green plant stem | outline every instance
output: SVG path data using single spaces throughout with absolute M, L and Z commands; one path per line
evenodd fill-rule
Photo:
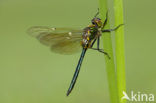
M 113 53 L 112 44 L 111 37 L 110 33 L 103 33 L 102 35 L 103 41 L 104 51 L 108 53 L 111 58 L 110 60 L 106 55 L 105 57 L 107 77 L 108 85 L 109 89 L 110 101 L 112 103 L 118 103 L 118 95 L 117 84 L 116 75 L 114 62 Z M 103 21 L 104 21 L 106 17 L 107 7 L 107 0 L 99 0 L 99 3 L 100 15 Z M 109 19 L 106 26 L 106 28 L 109 28 Z
M 126 91 L 126 87 L 125 72 L 125 60 L 124 45 L 124 26 L 121 27 L 117 30 L 115 32 L 115 38 L 116 52 L 115 50 L 116 56 L 116 63 L 117 79 L 118 91 L 119 99 L 119 103 L 126 103 L 126 100 L 122 100 L 121 98 L 123 97 L 123 91 Z M 115 26 L 118 26 L 119 24 L 123 24 L 123 0 L 114 0 L 114 10 L 115 22 Z

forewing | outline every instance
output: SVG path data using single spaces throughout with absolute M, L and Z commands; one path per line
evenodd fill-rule
M 34 37 L 36 37 L 40 35 L 41 34 L 57 33 L 57 34 L 70 32 L 79 33 L 77 32 L 82 32 L 82 30 L 70 28 L 56 28 L 44 26 L 36 26 L 29 28 L 27 31 L 27 33 Z
M 57 28 L 43 27 L 35 26 L 37 27 L 33 27 L 28 30 L 28 33 L 34 37 L 36 37 L 41 43 L 45 45 L 50 46 L 52 51 L 57 53 L 64 54 L 72 54 L 77 52 L 82 49 L 81 48 L 81 47 L 80 43 L 82 39 L 82 30 L 73 29 L 69 28 Z

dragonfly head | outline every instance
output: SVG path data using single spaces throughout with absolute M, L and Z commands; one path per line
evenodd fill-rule
M 95 18 L 97 17 L 93 18 L 91 22 L 93 22 L 91 23 L 99 28 L 102 27 L 102 22 L 100 18 Z

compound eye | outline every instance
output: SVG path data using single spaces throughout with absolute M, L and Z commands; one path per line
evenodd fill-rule
M 95 22 L 92 22 L 93 25 L 95 25 Z
M 91 21 L 94 26 L 95 24 L 94 19 L 91 20 L 93 21 Z

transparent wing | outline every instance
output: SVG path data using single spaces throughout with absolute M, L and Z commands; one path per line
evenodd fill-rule
M 65 41 L 57 43 L 51 46 L 51 50 L 56 53 L 69 55 L 75 53 L 80 52 L 78 51 L 82 50 L 82 48 L 80 44 L 80 41 L 76 40 L 78 41 Z
M 58 33 L 56 34 L 63 33 L 71 32 L 76 33 L 81 33 L 82 31 L 82 30 L 70 28 L 57 28 L 42 26 L 36 26 L 29 28 L 27 31 L 27 33 L 34 37 L 36 37 L 40 35 L 40 34 L 49 33 Z
M 48 27 L 36 26 L 37 27 L 33 27 L 29 29 L 28 30 L 28 34 L 32 35 L 32 36 L 37 38 L 41 43 L 45 45 L 50 46 L 52 51 L 57 53 L 64 54 L 72 54 L 80 51 L 82 47 L 81 47 L 80 43 L 82 39 L 82 30 L 73 29 L 69 28 L 52 28 Z

